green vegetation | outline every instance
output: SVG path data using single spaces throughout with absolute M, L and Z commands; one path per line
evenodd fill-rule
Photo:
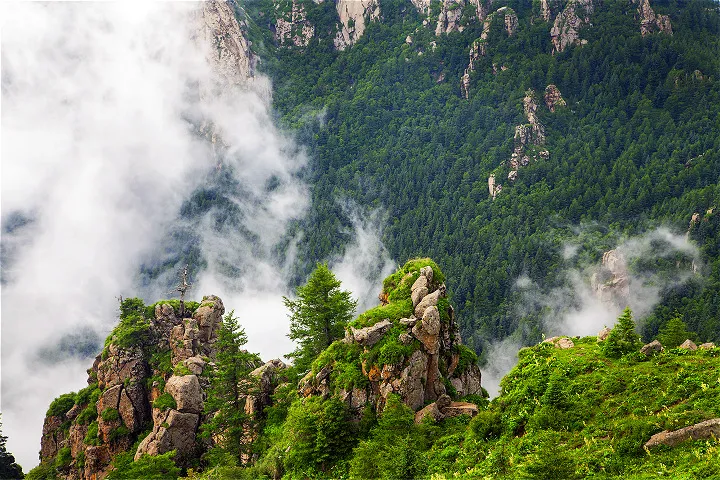
M 687 326 L 680 317 L 673 317 L 660 331 L 657 337 L 658 341 L 662 344 L 664 348 L 669 349 L 675 348 L 682 344 L 686 339 L 697 340 L 697 335 L 696 334 L 687 330 Z
M 153 408 L 156 408 L 162 410 L 176 409 L 177 405 L 175 400 L 171 394 L 167 392 L 164 392 L 154 400 L 152 404 Z
M 210 386 L 208 390 L 208 397 L 205 403 L 205 413 L 212 416 L 210 420 L 202 426 L 202 436 L 208 438 L 218 434 L 222 439 L 218 445 L 222 450 L 235 456 L 238 464 L 243 464 L 253 448 L 252 442 L 248 441 L 247 433 L 255 424 L 258 418 L 246 412 L 246 404 L 248 397 L 257 391 L 257 379 L 249 374 L 261 363 L 257 355 L 248 352 L 243 348 L 247 341 L 245 331 L 239 325 L 233 311 L 225 315 L 217 335 L 215 369 L 210 375 Z
M 614 358 L 619 358 L 623 355 L 637 351 L 642 344 L 640 340 L 640 336 L 635 332 L 635 324 L 632 318 L 632 313 L 629 307 L 626 307 L 622 314 L 618 319 L 617 323 L 611 331 L 606 340 L 601 344 L 603 353 L 609 357 Z
M 57 398 L 52 401 L 46 413 L 46 416 L 52 416 L 63 417 L 75 404 L 75 393 L 69 393 L 61 395 Z
M 284 302 L 290 313 L 290 330 L 289 337 L 298 343 L 296 350 L 286 356 L 292 359 L 298 371 L 304 371 L 308 369 L 316 356 L 335 341 L 343 336 L 345 327 L 352 318 L 357 302 L 350 297 L 350 292 L 340 290 L 340 283 L 329 269 L 326 264 L 318 264 L 310 276 L 307 283 L 296 290 L 297 299 L 293 300 L 283 297 Z
M 120 321 L 106 340 L 103 355 L 107 351 L 107 347 L 112 343 L 121 348 L 128 348 L 137 347 L 146 348 L 151 346 L 153 342 L 150 332 L 150 325 L 149 321 L 145 316 L 145 307 L 143 301 L 138 298 L 129 298 L 122 301 L 120 307 Z
M 90 445 L 97 446 L 101 444 L 101 441 L 99 435 L 99 426 L 97 421 L 93 421 L 93 422 L 89 424 L 87 432 L 84 438 L 84 445 Z
M 54 464 L 55 468 L 59 470 L 68 467 L 72 462 L 71 450 L 70 447 L 62 447 L 58 452 Z
M 525 274 L 544 292 L 568 283 L 566 270 L 599 262 L 603 252 L 615 247 L 621 239 L 663 225 L 683 235 L 694 211 L 703 217 L 689 231 L 707 267 L 683 286 L 661 290 L 662 303 L 641 323 L 643 339 L 652 339 L 679 310 L 686 325 L 704 340 L 720 342 L 720 230 L 719 139 L 717 121 L 720 110 L 720 13 L 712 0 L 652 3 L 654 10 L 670 17 L 674 34 L 641 35 L 635 9 L 624 0 L 603 1 L 580 34 L 588 43 L 552 55 L 551 23 L 540 20 L 538 2 L 511 0 L 492 3 L 492 11 L 506 5 L 518 14 L 518 32 L 510 37 L 495 23 L 486 42 L 488 54 L 477 59 L 470 83 L 470 99 L 461 98 L 460 79 L 468 63 L 469 46 L 481 36 L 482 22 L 470 22 L 463 31 L 439 36 L 405 0 L 380 0 L 382 20 L 370 22 L 357 44 L 339 53 L 332 46 L 337 16 L 330 3 L 302 2 L 317 35 L 302 49 L 276 48 L 268 24 L 274 8 L 271 0 L 257 0 L 244 6 L 254 45 L 264 60 L 259 67 L 273 79 L 273 103 L 282 121 L 308 150 L 311 165 L 306 179 L 312 186 L 311 213 L 296 225 L 304 234 L 297 257 L 302 259 L 293 277 L 299 284 L 317 262 L 343 252 L 353 223 L 337 199 L 349 200 L 367 209 L 383 208 L 389 216 L 382 240 L 395 260 L 430 254 L 443 265 L 465 342 L 483 358 L 487 344 L 515 333 L 528 345 L 541 340 L 541 312 L 516 315 L 524 300 L 515 287 L 517 278 Z M 538 118 L 544 125 L 549 159 L 535 161 L 520 170 L 516 182 L 507 182 L 507 163 L 514 149 L 514 126 L 526 123 L 521 100 L 530 88 L 539 100 Z M 569 107 L 551 113 L 541 99 L 547 84 L 557 85 Z M 210 202 L 222 206 L 222 191 L 214 190 L 192 200 L 188 208 Z M 487 178 L 494 171 L 504 190 L 493 202 L 488 196 Z M 573 259 L 562 256 L 568 240 L 579 248 Z M 440 2 L 432 2 L 431 10 L 439 14 Z
M 175 480 L 181 475 L 181 469 L 176 466 L 173 460 L 176 451 L 172 451 L 164 454 L 155 456 L 143 455 L 137 461 L 133 461 L 134 452 L 126 452 L 118 455 L 113 463 L 115 468 L 105 477 L 109 480 L 134 480 L 138 479 L 159 480 Z
M 2 427 L 1 414 L 0 417 L 0 478 L 5 479 L 14 479 L 25 478 L 22 469 L 15 461 L 14 455 L 12 453 L 8 452 L 6 447 L 7 437 L 2 434 Z
M 118 410 L 116 408 L 108 407 L 102 411 L 101 416 L 102 419 L 107 422 L 115 421 L 120 419 L 120 415 Z

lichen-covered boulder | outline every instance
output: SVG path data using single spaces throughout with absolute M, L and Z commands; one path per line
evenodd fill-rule
M 171 394 L 177 405 L 177 410 L 183 413 L 191 413 L 198 414 L 202 412 L 203 408 L 203 401 L 202 392 L 197 375 L 185 375 L 179 376 L 173 375 L 168 380 L 165 387 L 166 392 Z

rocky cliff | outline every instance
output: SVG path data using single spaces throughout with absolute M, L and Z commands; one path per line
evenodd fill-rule
M 580 39 L 580 29 L 585 26 L 590 24 L 590 16 L 593 14 L 595 7 L 592 0 L 570 0 L 560 14 L 556 17 L 550 33 L 553 46 L 553 53 L 564 51 L 567 47 L 574 44 L 579 46 L 587 42 L 585 40 Z
M 368 21 L 374 21 L 379 19 L 380 15 L 380 8 L 378 0 L 336 0 L 336 6 L 340 21 L 339 29 L 335 39 L 335 45 L 338 50 L 343 50 L 347 47 L 352 45 L 363 35 Z
M 665 15 L 656 15 L 650 4 L 649 0 L 633 0 L 633 3 L 637 3 L 637 11 L 640 22 L 640 29 L 642 36 L 646 36 L 652 33 L 659 32 L 672 35 L 672 28 L 669 16 Z
M 312 370 L 299 382 L 299 393 L 303 397 L 336 395 L 346 403 L 355 417 L 359 419 L 366 405 L 371 405 L 381 412 L 389 395 L 395 393 L 413 410 L 418 411 L 430 402 L 440 401 L 437 411 L 446 416 L 463 413 L 473 413 L 472 407 L 453 403 L 451 398 L 481 394 L 481 376 L 474 352 L 462 344 L 454 311 L 447 301 L 443 275 L 430 259 L 412 260 L 385 281 L 380 297 L 383 305 L 362 314 L 347 329 L 345 338 L 335 342 L 314 362 Z
M 288 46 L 303 47 L 307 46 L 314 35 L 315 29 L 313 25 L 307 19 L 306 7 L 301 0 L 292 0 L 288 1 L 278 1 L 274 3 L 275 23 L 275 38 L 279 46 L 283 47 Z
M 120 324 L 107 339 L 105 347 L 88 371 L 88 387 L 74 395 L 65 395 L 53 402 L 44 423 L 40 455 L 41 463 L 54 462 L 64 478 L 85 480 L 105 478 L 110 468 L 111 461 L 120 453 L 127 451 L 137 440 L 142 439 L 135 454 L 135 460 L 144 454 L 157 455 L 176 450 L 176 463 L 183 464 L 198 456 L 212 445 L 212 440 L 201 440 L 198 435 L 201 425 L 209 419 L 203 408 L 209 384 L 208 373 L 214 366 L 215 344 L 224 309 L 222 299 L 212 295 L 204 297 L 201 303 L 189 302 L 186 309 L 181 309 L 178 301 L 165 301 L 146 307 L 137 299 L 126 300 L 123 304 Z M 277 383 L 273 374 L 285 367 L 278 359 L 262 365 L 253 373 L 261 386 L 257 396 L 250 399 L 251 413 L 260 412 Z

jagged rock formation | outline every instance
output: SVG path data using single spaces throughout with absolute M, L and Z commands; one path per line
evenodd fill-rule
M 621 307 L 627 305 L 627 301 L 629 296 L 629 276 L 626 263 L 623 255 L 614 249 L 604 253 L 601 266 L 598 271 L 593 274 L 591 278 L 591 285 L 593 290 L 598 298 L 605 303 Z
M 482 0 L 442 0 L 440 10 L 436 24 L 435 33 L 438 36 L 454 32 L 462 32 L 466 26 L 462 21 L 463 13 L 467 5 L 471 5 L 474 9 L 473 14 L 468 17 L 467 21 L 483 21 L 487 14 L 488 8 Z M 430 13 L 430 2 L 421 0 L 413 0 L 413 4 L 415 4 L 419 11 Z
M 562 96 L 560 91 L 557 86 L 553 84 L 548 84 L 545 90 L 544 99 L 546 105 L 550 112 L 554 113 L 557 108 L 565 107 L 566 103 Z
M 340 18 L 340 26 L 334 41 L 335 45 L 338 50 L 343 50 L 349 46 L 353 45 L 363 34 L 366 27 L 366 22 L 378 20 L 380 16 L 380 8 L 378 0 L 337 0 L 336 5 L 337 11 Z
M 207 374 L 213 366 L 217 333 L 225 310 L 221 299 L 213 295 L 205 297 L 194 312 L 187 311 L 184 319 L 170 303 L 161 302 L 141 314 L 142 318 L 132 326 L 120 324 L 109 339 L 109 343 L 88 371 L 88 387 L 83 397 L 64 414 L 46 416 L 41 443 L 41 462 L 51 462 L 63 448 L 68 450 L 72 461 L 65 469 L 67 479 L 103 479 L 107 474 L 112 460 L 117 454 L 128 450 L 143 432 L 149 432 L 137 449 L 135 460 L 144 454 L 156 455 L 175 450 L 177 462 L 181 463 L 198 456 L 209 443 L 198 438 L 199 427 L 207 420 L 203 409 L 209 382 Z M 278 382 L 277 372 L 285 368 L 282 362 L 274 359 L 253 372 L 259 381 L 258 394 L 246 402 L 258 413 L 269 403 L 269 399 Z M 153 316 L 145 319 L 150 310 Z
M 695 440 L 715 438 L 720 437 L 720 418 L 713 419 L 698 423 L 694 425 L 673 431 L 664 431 L 654 435 L 644 444 L 644 448 L 649 449 L 661 445 L 673 447 L 683 442 L 690 440 Z
M 563 11 L 556 17 L 550 33 L 553 46 L 553 53 L 564 51 L 569 45 L 581 45 L 588 42 L 579 38 L 580 28 L 590 23 L 590 16 L 594 11 L 594 7 L 593 0 L 569 0 Z
M 219 0 L 210 0 L 203 3 L 198 15 L 197 38 L 206 48 L 208 62 L 211 66 L 216 77 L 216 87 L 227 88 L 244 84 L 249 79 L 253 77 L 256 60 L 250 49 L 250 43 L 243 28 L 239 24 L 231 7 L 227 2 Z
M 502 189 L 502 185 L 498 183 L 496 183 L 495 178 L 495 174 L 491 174 L 488 179 L 488 185 L 489 193 L 492 199 L 494 200 L 501 191 Z
M 502 7 L 497 10 L 486 17 L 483 23 L 483 29 L 480 38 L 473 42 L 470 49 L 468 66 L 465 70 L 461 80 L 461 87 L 464 98 L 469 99 L 470 74 L 475 71 L 475 64 L 479 57 L 487 55 L 487 40 L 494 20 L 502 14 L 506 32 L 508 36 L 512 36 L 516 33 L 518 26 L 518 18 L 514 10 L 508 7 Z
M 528 123 L 516 126 L 514 140 L 515 148 L 508 163 L 510 168 L 508 176 L 508 180 L 513 181 L 517 178 L 520 167 L 528 165 L 531 160 L 535 160 L 539 157 L 543 159 L 549 158 L 549 152 L 544 149 L 538 149 L 534 147 L 542 146 L 545 142 L 545 131 L 544 127 L 540 122 L 536 113 L 538 106 L 536 96 L 532 90 L 528 90 L 523 100 L 523 104 L 524 110 Z
M 345 402 L 356 418 L 360 417 L 365 406 L 371 404 L 380 412 L 383 408 L 389 394 L 398 394 L 404 403 L 416 411 L 425 405 L 449 394 L 460 396 L 481 393 L 480 372 L 473 352 L 462 345 L 452 307 L 447 303 L 444 285 L 429 261 L 418 260 L 409 262 L 400 272 L 386 280 L 384 290 L 390 303 L 366 312 L 348 327 L 345 338 L 336 342 L 320 355 L 313 368 L 299 383 L 299 393 L 303 397 L 336 395 Z M 456 404 L 452 412 L 439 409 L 446 416 L 462 408 Z
M 304 47 L 308 45 L 315 32 L 314 26 L 308 21 L 305 6 L 300 0 L 291 0 L 289 1 L 278 1 L 275 5 L 275 38 L 279 46 L 287 46 Z
M 649 0 L 633 0 L 633 3 L 637 3 L 637 10 L 640 22 L 640 30 L 643 37 L 653 33 L 658 32 L 672 35 L 672 26 L 669 16 L 665 15 L 656 15 L 650 4 Z
M 555 16 L 559 10 L 561 5 L 559 0 L 540 0 L 540 15 L 543 20 L 548 22 L 552 21 Z

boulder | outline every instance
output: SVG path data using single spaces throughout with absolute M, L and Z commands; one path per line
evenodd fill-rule
M 659 445 L 664 445 L 672 447 L 677 445 L 685 441 L 690 440 L 707 439 L 720 437 L 720 418 L 716 418 L 674 431 L 665 431 L 655 434 L 645 443 L 644 447 L 649 449 Z
M 611 329 L 607 327 L 605 327 L 598 333 L 597 338 L 597 342 L 605 341 L 608 337 L 611 331 Z
M 414 309 L 428 293 L 428 288 L 424 286 L 419 288 L 412 290 L 411 294 L 411 298 Z M 425 277 L 421 277 L 419 278 L 425 279 Z
M 465 371 L 460 374 L 456 374 L 450 381 L 453 386 L 456 390 L 459 396 L 474 395 L 482 394 L 481 379 L 481 373 L 480 368 L 476 365 L 470 365 Z
M 192 357 L 188 358 L 183 361 L 183 365 L 187 367 L 193 374 L 197 375 L 201 375 L 206 364 L 206 362 L 201 358 L 197 356 Z
M 120 396 L 123 385 L 116 385 L 103 392 L 97 404 L 97 412 L 99 416 L 104 411 L 109 408 L 117 409 L 119 404 Z
M 355 342 L 364 346 L 371 346 L 378 342 L 383 336 L 392 326 L 392 322 L 386 319 L 371 326 L 360 329 L 355 329 L 350 327 L 351 332 Z
M 411 287 L 411 292 L 413 292 L 421 288 L 428 288 L 429 284 L 427 276 L 421 274 L 415 281 Z
M 700 349 L 711 349 L 716 347 L 715 343 L 711 342 L 706 342 L 708 343 L 704 343 L 699 346 Z
M 647 355 L 645 356 L 650 356 L 656 353 L 662 352 L 664 349 L 662 345 L 658 340 L 655 340 L 643 346 L 640 350 L 641 353 Z
M 417 412 L 416 413 L 414 419 L 415 424 L 420 424 L 425 418 L 429 416 L 433 421 L 438 421 L 442 419 L 443 415 L 437 406 L 435 402 L 428 405 Z
M 201 304 L 195 312 L 193 317 L 197 322 L 199 329 L 199 334 L 198 339 L 202 342 L 210 342 L 216 338 L 217 332 L 222 320 L 222 316 L 225 312 L 224 306 L 221 299 L 214 295 L 211 295 L 203 297 Z
M 175 410 L 171 410 L 163 415 L 163 421 L 155 425 L 153 430 L 140 444 L 134 458 L 137 461 L 143 454 L 154 455 L 162 454 L 176 449 L 178 455 L 182 458 L 187 458 L 195 450 L 195 434 L 199 419 L 199 415 L 191 413 L 185 413 Z
M 411 327 L 412 327 L 417 323 L 418 319 L 414 317 L 409 317 L 411 318 L 404 318 L 399 320 L 399 323 L 404 326 Z
M 434 272 L 431 266 L 427 265 L 427 266 L 421 268 L 420 270 L 420 274 L 426 278 L 428 282 L 432 282 L 433 278 Z
M 416 350 L 409 358 L 407 367 L 400 373 L 400 380 L 399 393 L 404 403 L 414 410 L 419 409 L 424 403 L 424 387 L 427 377 L 427 372 L 428 356 L 421 350 Z
M 198 414 L 202 412 L 203 406 L 203 397 L 197 375 L 189 375 L 177 376 L 173 375 L 167 380 L 165 388 L 166 392 L 170 393 L 176 402 L 178 411 L 184 413 L 189 413 Z
M 439 350 L 439 345 L 440 319 L 439 312 L 436 306 L 430 306 L 423 311 L 422 321 L 417 323 L 412 329 L 412 334 L 421 342 L 428 353 L 433 354 L 437 354 Z
M 564 337 L 554 336 L 556 337 L 551 337 L 543 341 L 542 343 L 552 343 L 555 348 L 564 349 L 574 348 L 574 343 L 570 338 Z
M 403 333 L 399 335 L 398 339 L 402 345 L 409 345 L 413 342 L 413 338 L 410 334 L 406 333 Z
M 440 409 L 446 419 L 447 418 L 463 415 L 467 415 L 471 417 L 476 416 L 478 412 L 478 408 L 475 404 L 467 402 L 451 402 L 447 407 Z
M 416 318 L 422 318 L 425 311 L 428 307 L 432 306 L 436 306 L 439 299 L 443 295 L 444 291 L 443 289 L 439 289 L 434 292 L 427 294 L 414 309 L 414 314 Z
M 695 343 L 688 339 L 687 339 L 677 348 L 685 349 L 693 351 L 697 350 L 698 347 Z

